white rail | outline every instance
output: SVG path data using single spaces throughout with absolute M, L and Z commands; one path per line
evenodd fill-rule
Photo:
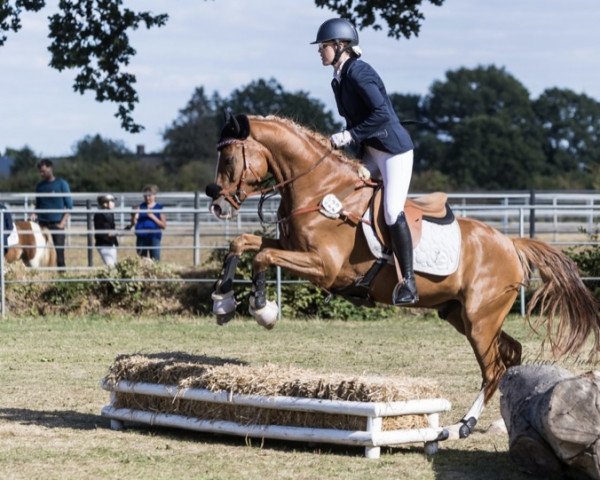
M 434 453 L 437 448 L 437 441 L 447 438 L 447 432 L 439 426 L 439 413 L 450 410 L 451 404 L 447 399 L 429 399 L 392 402 L 361 402 L 278 396 L 242 395 L 196 388 L 182 389 L 177 386 L 121 381 L 115 384 L 101 383 L 104 389 L 113 392 L 111 403 L 101 410 L 102 415 L 111 419 L 112 429 L 123 429 L 123 422 L 128 422 L 187 429 L 198 431 L 264 438 L 364 446 L 367 458 L 380 458 L 380 447 L 409 443 L 424 442 L 427 453 Z M 202 419 L 169 413 L 160 413 L 124 408 L 115 408 L 115 392 L 233 405 L 281 410 L 362 416 L 367 418 L 367 429 L 355 431 L 326 428 L 250 424 L 214 419 Z M 398 415 L 426 415 L 429 427 L 425 428 L 382 431 L 382 417 Z

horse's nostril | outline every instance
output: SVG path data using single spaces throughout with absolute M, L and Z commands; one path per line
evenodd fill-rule
M 212 204 L 210 208 L 211 213 L 217 217 L 218 218 L 221 216 L 222 212 L 222 210 L 220 206 L 215 204 Z

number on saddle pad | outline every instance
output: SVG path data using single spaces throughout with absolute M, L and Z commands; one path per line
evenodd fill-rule
M 327 194 L 322 200 L 320 205 L 321 207 L 319 211 L 324 215 L 330 218 L 337 218 L 339 217 L 343 207 L 342 202 L 333 194 Z

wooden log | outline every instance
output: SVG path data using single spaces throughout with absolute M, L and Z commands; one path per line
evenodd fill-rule
M 552 479 L 571 478 L 584 478 L 600 479 L 600 393 L 600 372 L 591 372 L 578 376 L 553 365 L 524 365 L 510 368 L 500 383 L 501 396 L 500 401 L 501 412 L 509 433 L 509 452 L 512 459 L 527 472 Z

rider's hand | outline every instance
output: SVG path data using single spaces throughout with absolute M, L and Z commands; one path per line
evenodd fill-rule
M 352 142 L 353 140 L 351 135 L 349 131 L 345 130 L 341 132 L 334 134 L 330 137 L 331 146 L 335 148 L 340 148 Z

